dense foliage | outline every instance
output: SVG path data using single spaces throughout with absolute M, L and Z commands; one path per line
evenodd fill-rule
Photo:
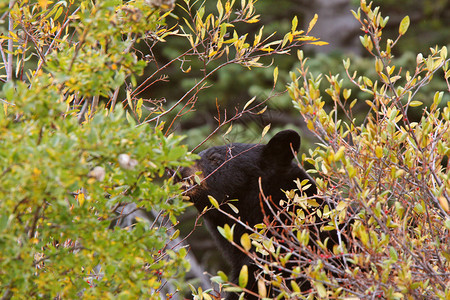
M 277 54 L 286 54 L 290 49 L 309 42 L 318 44 L 322 43 L 297 28 L 297 19 L 292 20 L 292 26 L 284 38 L 278 40 L 260 30 L 253 36 L 236 27 L 240 24 L 255 24 L 260 16 L 255 13 L 254 1 L 236 1 L 217 2 L 213 12 L 206 12 L 204 4 L 186 1 L 180 4 L 180 17 L 170 14 L 175 5 L 173 1 L 109 1 L 1 1 L 0 71 L 2 111 L 0 115 L 0 247 L 0 294 L 2 298 L 18 298 L 135 297 L 170 298 L 185 286 L 183 277 L 189 267 L 184 246 L 177 240 L 179 232 L 174 229 L 178 216 L 188 204 L 183 200 L 177 185 L 164 176 L 165 170 L 187 165 L 192 158 L 178 136 L 173 134 L 175 122 L 187 112 L 194 110 L 199 92 L 208 86 L 207 80 L 223 67 L 234 64 L 251 69 L 264 66 L 259 59 Z M 138 97 L 141 91 L 168 79 L 163 72 L 175 63 L 181 63 L 181 74 L 188 76 L 192 69 L 188 62 L 194 57 L 200 61 L 202 77 L 190 85 L 176 101 L 167 105 L 164 99 Z M 120 204 L 132 202 L 154 215 L 152 221 L 139 220 L 133 230 L 107 230 Z M 189 46 L 165 63 L 156 53 L 156 47 L 171 38 Z M 264 112 L 261 102 L 254 105 L 250 103 L 233 117 L 219 121 L 218 128 L 247 113 Z M 153 72 L 140 84 L 136 83 L 145 68 Z M 169 17 L 183 22 L 168 26 L 165 19 Z
M 288 86 L 289 94 L 308 127 L 320 141 L 317 147 L 302 155 L 302 163 L 307 162 L 314 167 L 311 171 L 314 175 L 322 198 L 328 200 L 330 205 L 318 210 L 316 200 L 307 197 L 302 191 L 307 190 L 308 182 L 298 182 L 298 191 L 286 191 L 286 200 L 275 204 L 266 198 L 266 205 L 272 205 L 277 221 L 284 220 L 284 230 L 280 233 L 276 222 L 268 221 L 255 227 L 251 236 L 242 236 L 239 248 L 250 256 L 260 266 L 259 295 L 265 298 L 270 285 L 282 297 L 290 299 L 300 297 L 325 299 L 349 297 L 395 299 L 410 298 L 445 299 L 449 298 L 450 247 L 450 172 L 449 167 L 450 145 L 450 102 L 442 101 L 445 91 L 436 91 L 428 106 L 416 98 L 421 89 L 432 81 L 434 76 L 442 76 L 447 83 L 446 90 L 450 91 L 450 75 L 448 54 L 446 46 L 431 48 L 429 54 L 417 54 L 416 67 L 411 70 L 398 68 L 392 63 L 392 50 L 408 29 L 410 21 L 408 16 L 401 21 L 396 40 L 382 39 L 382 32 L 389 19 L 381 16 L 380 9 L 361 0 L 361 7 L 354 14 L 365 34 L 361 38 L 361 43 L 373 57 L 374 78 L 359 75 L 351 70 L 350 59 L 344 60 L 344 67 L 350 80 L 357 88 L 342 88 L 343 81 L 336 75 L 314 75 L 309 72 L 307 59 L 302 52 L 298 52 L 300 66 L 296 73 L 291 73 L 292 82 Z M 340 242 L 330 250 L 326 240 L 316 240 L 310 231 L 323 218 L 329 221 L 319 226 L 322 231 L 337 230 Z M 354 106 L 363 101 L 371 108 L 363 120 L 357 120 L 354 115 Z M 306 277 L 312 282 L 312 289 L 306 294 L 301 292 L 297 282 L 290 279 Z M 247 276 L 252 276 L 244 266 L 241 272 L 239 287 L 232 287 L 234 291 L 245 291 Z M 325 93 L 333 99 L 334 106 L 328 111 L 320 86 L 325 78 L 328 83 Z M 233 226 L 226 226 L 220 230 L 227 239 L 232 240 Z M 408 116 L 412 110 L 420 110 L 421 117 L 417 123 Z M 353 90 L 360 92 L 357 97 L 352 97 Z M 256 247 L 257 256 L 252 253 L 252 246 Z M 223 275 L 216 278 L 219 282 L 225 279 Z
M 291 1 L 280 1 L 273 22 L 265 27 L 258 22 L 272 12 L 273 6 L 264 2 L 262 15 L 256 14 L 255 1 L 180 1 L 175 9 L 174 1 L 23 1 L 0 1 L 0 73 L 2 110 L 0 116 L 0 293 L 2 298 L 150 297 L 155 299 L 176 297 L 186 284 L 184 275 L 189 268 L 185 248 L 178 242 L 177 219 L 188 205 L 171 179 L 164 176 L 165 169 L 188 165 L 193 159 L 184 142 L 196 147 L 217 132 L 230 135 L 240 131 L 233 125 L 247 117 L 245 127 L 261 130 L 250 123 L 263 115 L 276 122 L 273 111 L 283 112 L 278 125 L 298 124 L 297 110 L 320 143 L 301 158 L 299 163 L 312 165 L 322 197 L 338 204 L 319 211 L 306 196 L 287 191 L 280 211 L 290 222 L 283 229 L 292 239 L 266 239 L 272 224 L 260 224 L 251 236 L 243 236 L 239 248 L 252 256 L 265 275 L 258 278 L 262 298 L 271 285 L 283 298 L 308 297 L 449 298 L 450 158 L 449 60 L 446 47 L 433 46 L 428 53 L 402 53 L 423 41 L 418 37 L 409 38 L 409 43 L 401 44 L 410 22 L 408 17 L 395 21 L 381 16 L 380 10 L 363 1 L 354 15 L 365 34 L 360 39 L 370 58 L 344 59 L 342 70 L 347 76 L 329 74 L 338 66 L 333 56 L 320 56 L 308 61 L 303 52 L 297 52 L 297 63 L 282 59 L 300 45 L 325 43 L 309 35 L 317 19 L 284 18 Z M 152 223 L 139 219 L 133 230 L 107 229 L 119 204 L 133 202 L 153 213 Z M 319 240 L 315 249 L 306 247 L 311 237 L 306 229 L 317 217 L 330 218 L 323 230 L 339 229 L 343 242 L 331 252 Z M 438 20 L 445 19 L 445 2 L 423 1 L 429 9 L 422 19 L 438 16 L 432 30 L 437 40 L 448 31 Z M 295 282 L 282 277 L 280 271 L 312 280 L 311 293 L 303 296 Z M 239 287 L 227 285 L 225 273 L 212 278 L 222 289 L 245 291 L 247 270 L 243 267 Z M 209 299 L 218 293 L 191 286 L 194 297 Z M 226 238 L 232 237 L 232 226 L 219 229 Z M 297 214 L 286 214 L 293 204 L 303 207 Z M 263 134 L 271 135 L 265 118 Z M 251 131 L 246 130 L 241 140 L 249 140 Z M 173 135 L 178 128 L 188 139 Z M 255 246 L 259 255 L 249 254 Z M 298 182 L 299 191 L 308 187 Z

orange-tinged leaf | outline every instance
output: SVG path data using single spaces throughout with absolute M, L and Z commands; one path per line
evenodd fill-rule
M 38 0 L 38 2 L 41 7 L 41 8 L 46 9 L 48 4 L 48 0 Z
M 444 196 L 442 196 L 438 198 L 439 202 L 441 206 L 446 212 L 450 212 L 449 204 L 447 200 Z

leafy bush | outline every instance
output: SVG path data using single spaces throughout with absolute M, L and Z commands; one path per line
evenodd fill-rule
M 51 105 L 52 98 L 42 107 L 53 116 L 36 118 L 35 111 L 26 111 L 31 91 L 21 84 L 15 87 L 9 85 L 3 90 L 7 95 L 12 89 L 16 96 L 22 96 L 27 102 L 14 101 L 16 107 L 1 117 L 1 136 L 0 151 L 2 174 L 0 231 L 2 250 L 0 261 L 2 270 L 0 274 L 4 296 L 45 298 L 58 296 L 72 298 L 78 295 L 107 296 L 117 293 L 130 296 L 155 293 L 167 279 L 182 278 L 187 267 L 184 248 L 174 251 L 164 249 L 169 238 L 167 229 L 186 205 L 181 201 L 177 187 L 166 180 L 158 182 L 166 167 L 173 167 L 186 164 L 187 148 L 179 145 L 180 138 L 171 137 L 165 138 L 159 129 L 135 126 L 123 120 L 123 110 L 117 109 L 114 113 L 100 112 L 86 124 L 79 126 L 75 113 L 63 116 L 64 112 Z M 153 224 L 139 223 L 133 231 L 107 230 L 115 206 L 122 202 L 135 202 L 140 206 L 163 214 L 162 222 Z M 124 163 L 119 159 L 125 155 L 136 162 L 135 166 Z
M 186 1 L 180 5 L 183 15 L 173 27 L 166 26 L 166 20 L 174 6 L 174 1 L 152 1 L 140 0 L 128 2 L 110 1 L 13 1 L 0 3 L 0 27 L 7 33 L 0 36 L 0 80 L 3 84 L 0 96 L 3 109 L 0 115 L 0 246 L 0 277 L 2 298 L 25 298 L 128 297 L 170 298 L 182 288 L 184 274 L 189 268 L 184 247 L 170 244 L 180 234 L 173 229 L 177 217 L 187 206 L 173 181 L 163 177 L 165 169 L 188 165 L 192 158 L 178 136 L 173 135 L 175 122 L 188 112 L 194 111 L 199 92 L 208 87 L 207 80 L 223 67 L 234 64 L 251 69 L 264 66 L 259 59 L 277 54 L 286 54 L 290 49 L 306 43 L 321 43 L 296 28 L 297 20 L 293 19 L 291 31 L 278 40 L 260 30 L 253 38 L 236 25 L 258 22 L 253 0 L 240 2 L 240 8 L 234 1 L 218 2 L 214 12 L 205 12 L 204 4 Z M 179 63 L 183 74 L 199 70 L 203 76 L 184 90 L 180 98 L 168 104 L 159 98 L 144 99 L 139 97 L 141 91 L 167 79 L 164 72 L 175 63 Z M 129 202 L 154 213 L 154 221 L 150 223 L 140 220 L 133 230 L 106 230 L 119 206 Z M 179 39 L 187 48 L 169 61 L 162 62 L 153 50 L 168 38 Z M 218 129 L 248 113 L 258 113 L 264 106 L 250 103 L 233 117 L 222 119 L 218 124 Z M 138 86 L 137 79 L 146 67 L 154 72 Z M 201 65 L 187 65 L 195 57 Z
M 446 46 L 431 48 L 429 55 L 417 54 L 416 67 L 412 70 L 397 68 L 392 62 L 392 49 L 409 28 L 409 18 L 405 17 L 401 22 L 396 40 L 382 40 L 382 31 L 388 19 L 381 16 L 379 7 L 374 8 L 363 0 L 357 12 L 353 12 L 365 34 L 361 39 L 362 44 L 373 57 L 373 65 L 376 79 L 358 75 L 350 70 L 350 60 L 344 60 L 344 69 L 357 89 L 343 88 L 338 75 L 314 75 L 309 72 L 307 60 L 302 51 L 297 52 L 300 63 L 297 74 L 292 73 L 288 90 L 296 109 L 300 112 L 308 127 L 320 141 L 317 147 L 302 155 L 302 163 L 307 162 L 312 165 L 321 197 L 333 204 L 318 209 L 314 199 L 307 198 L 301 191 L 308 188 L 304 183 L 298 182 L 299 191 L 287 191 L 285 200 L 273 207 L 277 221 L 286 219 L 281 233 L 278 225 L 270 220 L 253 228 L 253 234 L 241 237 L 241 245 L 235 244 L 261 267 L 258 286 L 260 298 L 268 296 L 269 286 L 277 292 L 280 298 L 344 298 L 348 297 L 393 299 L 410 298 L 427 298 L 447 299 L 450 295 L 448 275 L 450 271 L 450 171 L 449 167 L 450 145 L 450 102 L 442 102 L 444 91 L 436 91 L 428 106 L 416 99 L 417 93 L 435 77 L 442 74 L 450 92 L 450 72 Z M 328 240 L 316 240 L 311 231 L 320 220 L 327 220 L 319 226 L 321 231 L 337 230 L 340 242 L 331 249 L 327 246 Z M 357 121 L 352 108 L 359 102 L 365 102 L 371 109 L 362 121 Z M 327 94 L 335 103 L 328 112 L 320 87 L 324 78 L 328 83 Z M 245 291 L 247 276 L 254 276 L 242 268 L 239 287 L 232 287 L 232 291 Z M 226 226 L 219 230 L 232 242 L 233 227 Z M 311 290 L 303 291 L 298 283 L 307 278 L 311 283 Z M 410 120 L 409 113 L 415 109 L 422 116 L 417 123 Z M 214 278 L 219 282 L 226 282 L 224 275 Z M 351 97 L 358 91 L 358 98 Z M 260 255 L 253 255 L 253 248 Z M 267 205 L 271 205 L 269 199 L 265 199 Z

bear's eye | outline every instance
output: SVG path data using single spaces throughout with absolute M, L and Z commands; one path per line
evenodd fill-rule
M 215 153 L 211 154 L 208 158 L 208 159 L 210 162 L 215 164 L 216 165 L 220 165 L 223 161 L 223 160 L 222 156 L 218 153 Z

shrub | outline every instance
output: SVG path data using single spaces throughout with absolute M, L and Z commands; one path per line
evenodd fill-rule
M 0 96 L 3 109 L 0 115 L 0 233 L 0 277 L 2 298 L 30 298 L 123 297 L 136 298 L 143 295 L 150 298 L 169 298 L 184 285 L 182 278 L 189 266 L 185 256 L 187 251 L 178 245 L 169 246 L 170 241 L 177 238 L 178 231 L 173 230 L 177 217 L 187 205 L 179 194 L 178 186 L 163 177 L 165 169 L 188 165 L 192 158 L 178 136 L 173 135 L 175 121 L 195 108 L 199 92 L 208 87 L 206 81 L 220 69 L 231 64 L 241 65 L 250 69 L 264 66 L 259 59 L 277 54 L 286 54 L 291 48 L 307 43 L 321 43 L 296 28 L 297 21 L 281 41 L 264 34 L 262 27 L 254 38 L 234 27 L 239 24 L 259 22 L 252 1 L 240 1 L 241 8 L 233 1 L 217 2 L 215 13 L 205 13 L 204 3 L 185 1 L 180 5 L 184 22 L 170 27 L 165 24 L 175 1 L 110 1 L 9 1 L 8 8 L 3 0 L 0 5 L 0 25 L 7 33 L 0 37 L 0 80 L 3 84 Z M 160 99 L 145 99 L 138 97 L 142 91 L 167 78 L 163 72 L 178 62 L 184 75 L 192 70 L 187 61 L 195 57 L 201 64 L 197 69 L 203 76 L 186 89 L 181 97 L 168 104 Z M 154 213 L 154 223 L 138 222 L 133 231 L 119 230 L 106 230 L 118 205 L 131 202 Z M 180 39 L 187 49 L 167 62 L 161 62 L 153 50 L 168 38 Z M 230 119 L 235 120 L 246 113 L 258 113 L 264 106 L 250 103 Z M 154 72 L 138 86 L 137 80 L 146 66 Z M 226 118 L 218 123 L 219 128 L 231 122 Z
M 344 60 L 344 67 L 357 92 L 363 92 L 364 99 L 352 99 L 353 89 L 343 88 L 339 75 L 315 76 L 309 72 L 307 61 L 302 52 L 298 52 L 300 66 L 297 73 L 291 73 L 292 82 L 287 86 L 294 105 L 319 141 L 318 146 L 302 156 L 301 163 L 309 162 L 312 166 L 321 197 L 335 204 L 316 210 L 314 201 L 304 196 L 299 190 L 308 188 L 300 183 L 298 193 L 286 192 L 286 199 L 276 211 L 277 221 L 282 214 L 287 219 L 281 235 L 270 221 L 256 226 L 249 237 L 242 238 L 241 250 L 247 253 L 262 270 L 260 278 L 260 297 L 266 297 L 268 284 L 278 292 L 280 298 L 343 298 L 347 297 L 396 299 L 405 298 L 430 298 L 447 299 L 450 295 L 448 275 L 450 271 L 450 171 L 449 167 L 450 145 L 450 103 L 442 103 L 444 91 L 436 91 L 434 98 L 419 101 L 415 95 L 436 76 L 443 76 L 450 91 L 450 72 L 446 46 L 430 48 L 430 54 L 417 54 L 415 70 L 397 68 L 392 63 L 392 49 L 408 29 L 410 18 L 406 17 L 401 21 L 397 40 L 382 40 L 382 31 L 388 20 L 381 16 L 380 9 L 361 0 L 361 6 L 354 14 L 364 32 L 361 42 L 373 58 L 373 66 L 378 78 L 359 76 L 351 71 L 350 60 Z M 319 230 L 337 230 L 341 242 L 330 250 L 325 246 L 329 241 L 313 240 L 314 248 L 307 242 L 314 238 L 309 229 L 320 219 L 328 220 Z M 353 108 L 360 101 L 371 107 L 365 118 L 360 123 L 355 119 Z M 320 86 L 325 78 L 330 86 L 325 90 L 334 102 L 333 108 L 327 112 Z M 309 278 L 312 288 L 307 294 L 303 293 L 294 279 Z M 410 121 L 409 113 L 420 110 L 421 118 L 418 122 Z M 225 237 L 232 236 L 232 229 L 226 226 L 222 231 Z M 241 275 L 243 284 L 249 275 L 243 267 Z M 250 250 L 250 240 L 260 255 L 253 255 Z M 291 207 L 300 207 L 295 214 L 289 213 Z M 223 276 L 215 278 L 219 282 L 226 280 Z M 245 291 L 245 283 L 237 289 Z

